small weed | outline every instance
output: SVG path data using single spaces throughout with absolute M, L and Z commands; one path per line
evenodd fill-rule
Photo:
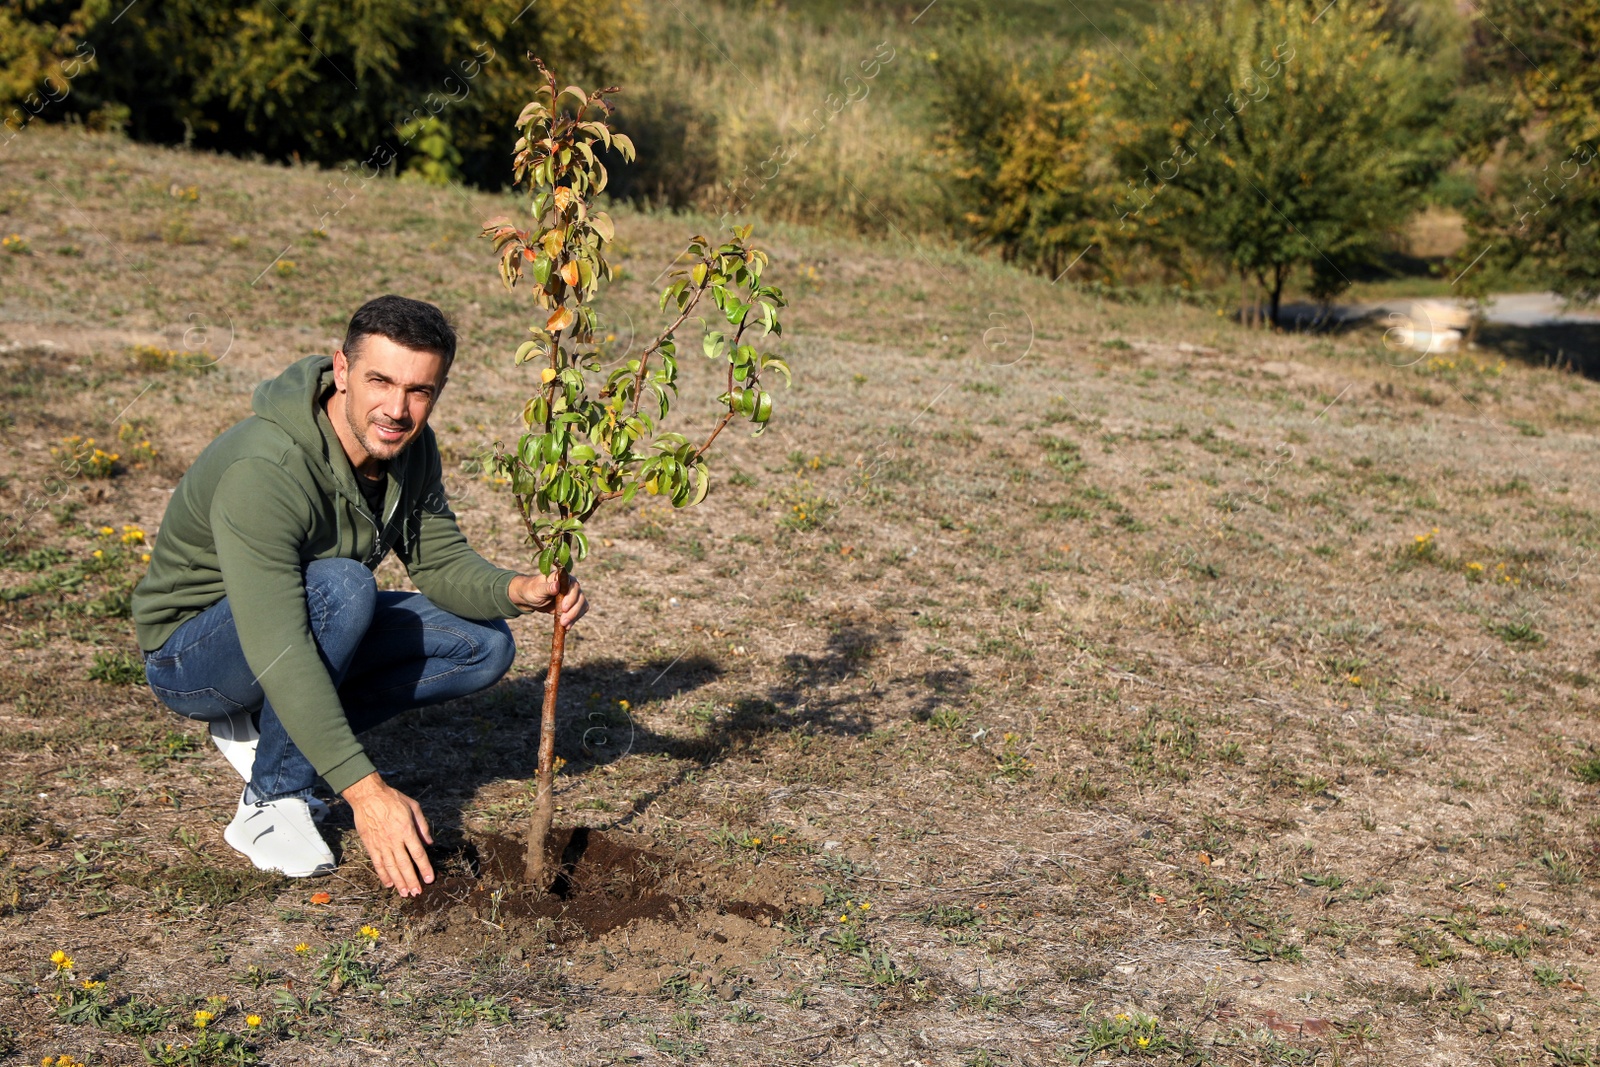
M 157 372 L 178 371 L 198 373 L 209 373 L 215 369 L 216 359 L 207 352 L 199 351 L 164 349 L 154 345 L 142 344 L 131 346 L 128 350 L 128 356 L 139 370 Z
M 1431 968 L 1457 958 L 1460 954 L 1443 935 L 1429 927 L 1415 927 L 1402 932 L 1397 942 L 1410 949 L 1417 957 L 1419 966 Z
M 672 997 L 679 1005 L 700 1005 L 709 1002 L 713 995 L 709 986 L 703 982 L 696 982 L 688 972 L 678 972 L 668 977 L 659 988 L 660 995 Z
M 108 479 L 113 476 L 117 463 L 121 457 L 119 453 L 108 452 L 96 445 L 95 439 L 74 435 L 61 440 L 61 445 L 50 449 L 51 455 L 59 461 L 63 468 L 87 479 Z
M 255 1051 L 236 1036 L 203 1028 L 193 1043 L 166 1042 L 158 1038 L 143 1044 L 143 1052 L 147 1062 L 155 1067 L 242 1067 L 259 1061 Z
M 1081 1064 L 1089 1062 L 1091 1058 L 1106 1053 L 1140 1056 L 1155 1056 L 1174 1047 L 1163 1031 L 1159 1019 L 1139 1012 L 1120 1012 L 1110 1016 L 1092 1017 L 1093 1003 L 1084 1007 L 1081 1017 L 1087 1030 L 1074 1041 L 1071 1062 Z
M 1537 984 L 1544 988 L 1551 988 L 1572 980 L 1570 974 L 1547 964 L 1540 963 L 1533 965 L 1532 976 Z
M 130 652 L 118 650 L 107 652 L 96 652 L 88 674 L 89 680 L 102 682 L 113 685 L 142 685 L 145 681 L 145 670 L 142 661 Z
M 440 1005 L 444 1019 L 458 1027 L 478 1024 L 499 1025 L 509 1023 L 512 1017 L 510 1008 L 498 997 L 490 995 L 480 996 L 466 994 L 445 1001 Z
M 777 521 L 780 528 L 796 532 L 805 532 L 816 529 L 827 523 L 838 510 L 837 503 L 813 487 L 809 481 L 803 481 L 779 494 L 781 501 L 788 505 L 788 511 Z
M 172 1009 L 136 996 L 123 1003 L 110 1012 L 104 1024 L 105 1028 L 112 1031 L 136 1035 L 153 1034 L 166 1029 L 173 1024 L 175 1016 Z
M 1558 886 L 1571 886 L 1580 884 L 1583 880 L 1582 870 L 1574 863 L 1569 853 L 1554 853 L 1546 850 L 1540 857 L 1539 862 L 1549 873 L 1551 881 Z
M 1071 478 L 1080 473 L 1087 465 L 1083 459 L 1080 446 L 1073 442 L 1059 438 L 1047 436 L 1040 438 L 1047 462 L 1064 477 Z
M 315 971 L 316 980 L 326 982 L 329 992 L 335 993 L 347 986 L 360 990 L 374 990 L 383 988 L 377 979 L 378 965 L 364 958 L 373 950 L 373 941 L 365 938 L 337 942 L 328 949 Z
M 1490 632 L 1510 644 L 1538 645 L 1543 643 L 1545 639 L 1531 624 L 1525 621 L 1498 624 L 1490 627 Z

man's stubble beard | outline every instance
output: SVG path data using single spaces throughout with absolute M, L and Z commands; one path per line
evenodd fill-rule
M 397 445 L 388 445 L 372 440 L 369 436 L 370 421 L 366 426 L 358 423 L 353 404 L 349 402 L 350 398 L 347 392 L 344 406 L 348 427 L 361 448 L 372 458 L 384 463 L 394 460 L 415 438 L 409 438 Z

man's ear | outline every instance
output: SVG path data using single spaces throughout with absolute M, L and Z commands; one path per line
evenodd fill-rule
M 336 390 L 342 393 L 348 389 L 349 360 L 342 347 L 335 350 L 333 357 L 333 371 Z

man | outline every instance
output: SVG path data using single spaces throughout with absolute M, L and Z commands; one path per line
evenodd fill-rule
M 515 651 L 505 617 L 557 610 L 555 579 L 497 568 L 470 549 L 444 498 L 440 455 L 428 421 L 455 355 L 455 334 L 437 307 L 390 294 L 362 305 L 335 355 L 304 358 L 254 391 L 253 415 L 213 440 L 179 482 L 165 514 L 148 572 L 134 592 L 133 613 L 151 690 L 174 712 L 209 722 L 214 742 L 247 782 L 225 840 L 261 868 L 301 878 L 333 871 L 334 859 L 314 822 L 327 808 L 310 794 L 318 775 L 349 803 L 361 838 L 382 882 L 409 897 L 434 878 L 424 847 L 433 840 L 419 804 L 385 783 L 354 736 L 404 710 L 463 696 L 494 684 L 511 665 Z M 421 593 L 378 592 L 372 572 L 392 548 Z M 584 596 L 574 581 L 558 608 L 569 625 L 587 611 Z

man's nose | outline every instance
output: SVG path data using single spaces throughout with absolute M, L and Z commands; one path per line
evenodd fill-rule
M 398 392 L 385 398 L 382 408 L 383 414 L 392 422 L 398 424 L 406 422 L 407 407 L 404 394 Z

